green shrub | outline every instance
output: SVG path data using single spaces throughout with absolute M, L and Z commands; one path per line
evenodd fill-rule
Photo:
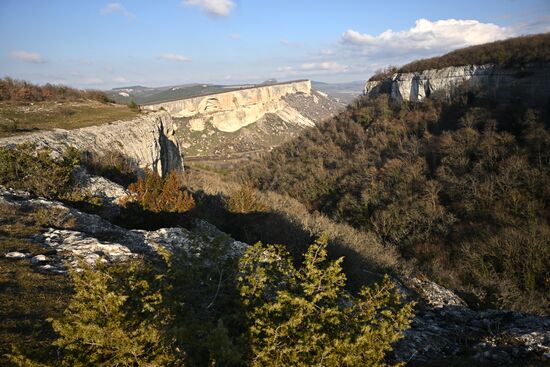
M 160 285 L 161 280 L 152 269 L 141 263 L 134 263 L 129 266 L 92 269 L 84 263 L 80 263 L 81 271 L 71 271 L 70 275 L 74 289 L 74 294 L 62 317 L 51 321 L 54 329 L 58 336 L 53 344 L 58 350 L 60 358 L 47 364 L 53 366 L 183 366 L 183 356 L 173 349 L 169 339 L 165 339 L 164 334 L 169 320 L 162 306 L 163 300 Z M 13 362 L 20 366 L 33 366 L 33 361 L 19 353 L 11 357 Z
M 244 182 L 239 188 L 234 190 L 229 193 L 229 197 L 224 201 L 229 212 L 234 213 L 249 213 L 266 211 L 267 209 L 266 205 L 262 203 L 260 195 L 250 182 Z
M 38 149 L 35 145 L 29 144 L 22 144 L 12 148 L 10 147 L 0 147 L 0 184 L 5 186 L 30 192 L 32 194 L 50 198 L 57 198 L 73 189 L 73 182 L 72 177 L 74 170 L 79 166 L 79 152 L 73 148 L 67 148 L 58 159 L 52 158 L 52 151 L 46 148 Z
M 391 344 L 403 337 L 402 332 L 409 327 L 413 304 L 403 305 L 394 285 L 386 278 L 382 283 L 371 288 L 364 287 L 355 298 L 344 290 L 346 277 L 341 268 L 342 258 L 335 261 L 327 261 L 327 238 L 322 238 L 309 247 L 301 269 L 294 268 L 291 256 L 282 246 L 264 245 L 259 243 L 249 249 L 241 260 L 239 282 L 240 292 L 247 310 L 252 366 L 383 366 L 386 353 L 392 349 Z
M 252 365 L 275 366 L 302 366 L 318 364 L 325 366 L 382 366 L 385 355 L 409 325 L 413 304 L 404 305 L 391 282 L 387 279 L 372 288 L 365 288 L 355 297 L 344 290 L 346 279 L 340 267 L 342 259 L 332 262 L 326 261 L 326 240 L 320 239 L 308 249 L 302 269 L 294 268 L 288 253 L 280 246 L 265 246 L 258 244 L 250 248 L 241 260 L 231 253 L 230 240 L 223 236 L 215 238 L 191 234 L 185 249 L 174 249 L 174 255 L 161 250 L 163 261 L 138 260 L 129 264 L 109 265 L 96 264 L 95 270 L 82 262 L 79 270 L 70 270 L 74 293 L 62 316 L 50 321 L 57 336 L 52 344 L 58 355 L 50 354 L 47 360 L 36 361 L 16 351 L 9 356 L 13 364 L 20 366 L 234 366 Z

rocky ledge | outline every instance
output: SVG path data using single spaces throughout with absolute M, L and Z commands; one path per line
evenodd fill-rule
M 13 251 L 1 255 L 14 260 L 30 259 L 29 264 L 39 271 L 58 273 L 65 273 L 67 265 L 77 267 L 78 260 L 82 260 L 93 266 L 98 262 L 111 263 L 131 260 L 144 256 L 153 258 L 158 256 L 160 251 L 168 251 L 172 252 L 176 249 L 182 249 L 186 251 L 197 250 L 211 242 L 216 238 L 223 238 L 230 256 L 237 256 L 243 253 L 247 245 L 233 239 L 213 226 L 203 221 L 196 221 L 192 230 L 181 228 L 163 228 L 155 231 L 135 230 L 129 230 L 113 224 L 97 215 L 85 213 L 70 207 L 60 202 L 31 197 L 28 193 L 7 189 L 0 187 L 0 204 L 7 205 L 23 211 L 34 211 L 45 210 L 49 213 L 54 213 L 60 223 L 71 223 L 70 228 L 46 228 L 43 233 L 33 236 L 30 240 L 49 248 L 48 255 L 39 258 L 35 255 L 17 251 Z

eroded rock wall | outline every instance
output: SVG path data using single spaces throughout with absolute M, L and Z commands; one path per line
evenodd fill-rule
M 472 65 L 429 70 L 411 73 L 396 73 L 389 79 L 378 81 L 370 81 L 365 84 L 364 95 L 375 96 L 384 92 L 389 92 L 393 101 L 410 101 L 417 102 L 437 92 L 443 96 L 450 97 L 465 83 L 469 87 L 480 87 L 490 98 L 501 99 L 506 99 L 518 97 L 533 103 L 545 103 L 550 96 L 550 63 L 529 65 L 519 68 L 488 64 L 489 65 Z
M 171 117 L 167 112 L 163 111 L 144 115 L 129 121 L 118 121 L 101 125 L 72 130 L 55 129 L 51 131 L 44 131 L 0 139 L 0 146 L 25 143 L 33 143 L 40 147 L 49 147 L 56 153 L 60 153 L 70 145 L 82 151 L 89 151 L 102 156 L 105 152 L 114 151 L 121 153 L 132 160 L 136 167 L 142 169 L 149 168 L 162 175 L 174 169 L 182 169 L 182 160 L 179 143 L 175 137 L 174 124 Z
M 257 121 L 267 113 L 276 113 L 289 107 L 282 97 L 298 93 L 311 95 L 311 82 L 307 80 L 292 82 L 249 88 L 236 91 L 226 92 L 168 102 L 141 106 L 146 110 L 157 110 L 164 109 L 174 117 L 185 117 L 190 118 L 190 125 L 200 132 L 207 121 L 217 129 L 224 132 L 234 132 Z

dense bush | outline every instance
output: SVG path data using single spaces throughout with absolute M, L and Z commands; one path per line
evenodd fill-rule
M 52 151 L 48 149 L 39 149 L 35 146 L 30 144 L 22 144 L 13 148 L 7 147 L 0 147 L 0 184 L 11 188 L 28 191 L 32 194 L 50 198 L 57 198 L 69 192 L 73 187 L 73 173 L 75 169 L 79 164 L 79 152 L 71 148 L 66 149 L 62 155 L 57 159 L 52 159 Z
M 279 366 L 284 365 L 303 366 L 322 361 L 322 366 L 382 366 L 385 355 L 391 348 L 391 344 L 402 337 L 402 331 L 409 327 L 413 304 L 402 305 L 392 283 L 387 280 L 372 288 L 364 288 L 356 298 L 344 291 L 345 277 L 340 268 L 341 259 L 335 262 L 326 262 L 326 242 L 322 240 L 312 245 L 306 254 L 303 268 L 295 269 L 288 254 L 279 246 L 265 246 L 258 244 L 249 248 L 240 262 L 231 252 L 227 238 L 207 239 L 193 236 L 187 249 L 176 250 L 175 254 L 164 254 L 164 263 L 153 265 L 142 260 L 130 265 L 98 266 L 95 270 L 81 263 L 81 271 L 70 271 L 75 292 L 63 316 L 51 321 L 58 336 L 53 345 L 58 351 L 57 358 L 37 363 L 17 351 L 11 355 L 11 361 L 20 366 L 240 366 L 244 365 Z
M 247 310 L 252 366 L 383 366 L 386 353 L 391 350 L 391 344 L 400 339 L 403 331 L 409 327 L 413 304 L 403 306 L 393 284 L 386 278 L 382 284 L 369 288 L 364 287 L 355 298 L 344 290 L 346 277 L 341 268 L 342 258 L 331 262 L 327 260 L 327 242 L 325 237 L 311 245 L 305 255 L 302 267 L 298 269 L 294 267 L 292 258 L 283 246 L 265 246 L 258 244 L 250 248 L 240 262 L 240 292 Z
M 248 182 L 245 182 L 236 189 L 231 191 L 225 201 L 226 206 L 229 212 L 234 213 L 247 213 L 262 212 L 268 210 L 261 200 L 260 194 L 252 184 Z
M 182 179 L 182 173 L 176 171 L 172 171 L 165 177 L 161 177 L 155 172 L 146 169 L 144 176 L 139 176 L 137 182 L 130 184 L 129 189 L 131 194 L 129 198 L 130 202 L 137 202 L 143 210 L 149 211 L 155 213 L 183 213 L 188 211 L 195 207 L 195 202 L 193 197 L 189 191 L 185 190 Z
M 434 279 L 471 295 L 471 300 L 481 306 L 506 307 L 529 311 L 548 312 L 550 301 L 546 293 L 550 268 L 549 220 L 550 176 L 550 119 L 546 109 L 528 109 L 516 102 L 508 104 L 485 100 L 473 92 L 449 102 L 428 100 L 420 105 L 392 105 L 385 95 L 373 100 L 361 100 L 333 120 L 306 132 L 299 138 L 275 149 L 260 162 L 249 166 L 244 173 L 245 179 L 251 179 L 263 190 L 272 190 L 290 195 L 303 203 L 312 211 L 319 211 L 339 221 L 346 222 L 367 233 L 374 234 L 384 245 L 397 248 L 406 259 L 414 260 L 421 271 L 429 273 Z
M 24 81 L 6 77 L 0 80 L 0 101 L 36 102 L 43 101 L 79 100 L 84 99 L 95 100 L 104 103 L 112 103 L 113 101 L 109 99 L 105 93 L 97 90 L 81 90 L 61 85 L 46 84 L 41 86 Z

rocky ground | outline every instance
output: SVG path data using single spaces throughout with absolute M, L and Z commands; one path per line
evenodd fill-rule
M 230 251 L 241 253 L 245 247 L 244 243 L 233 240 L 213 226 L 201 221 L 197 221 L 193 229 L 189 230 L 182 228 L 163 228 L 155 231 L 135 230 L 129 230 L 115 225 L 95 214 L 89 214 L 70 207 L 60 202 L 47 200 L 40 198 L 33 198 L 24 192 L 0 188 L 0 204 L 9 206 L 22 211 L 46 211 L 49 215 L 57 217 L 57 222 L 71 223 L 70 229 L 49 227 L 42 233 L 33 236 L 29 239 L 51 250 L 48 257 L 44 255 L 36 256 L 31 253 L 20 252 L 15 249 L 4 254 L 5 258 L 16 260 L 29 259 L 29 265 L 39 271 L 50 271 L 54 273 L 65 273 L 67 265 L 76 267 L 79 259 L 93 266 L 98 261 L 108 263 L 131 260 L 140 256 L 156 257 L 160 249 L 172 251 L 176 248 L 187 249 L 217 237 L 222 236 L 227 238 Z
M 475 311 L 467 307 L 465 302 L 453 292 L 431 281 L 414 278 L 402 278 L 401 281 L 410 297 L 419 301 L 411 329 L 406 332 L 405 338 L 396 345 L 394 355 L 399 360 L 409 361 L 418 365 L 454 365 L 450 361 L 468 361 L 472 364 L 485 366 L 518 365 L 542 366 L 550 364 L 550 318 L 530 315 L 512 311 L 496 310 Z

